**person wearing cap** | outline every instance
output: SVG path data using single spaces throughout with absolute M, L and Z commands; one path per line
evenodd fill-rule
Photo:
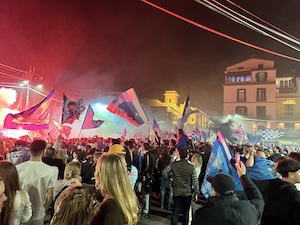
M 132 187 L 132 189 L 134 189 L 138 176 L 138 172 L 137 168 L 133 165 L 132 164 L 130 160 L 130 155 L 127 149 L 127 152 L 126 150 L 122 145 L 118 144 L 115 144 L 111 146 L 108 152 L 108 154 L 116 154 L 122 156 L 125 160 L 127 164 L 128 172 L 128 176 L 130 183 Z
M 236 193 L 236 187 L 232 177 L 223 174 L 219 174 L 213 177 L 208 177 L 207 180 L 212 184 L 211 197 L 208 198 L 202 208 L 196 210 L 194 217 L 193 224 L 198 225 L 257 225 L 263 212 L 264 206 L 264 200 L 259 190 L 246 174 L 246 166 L 241 162 L 241 164 L 235 164 L 237 172 L 249 200 L 238 200 Z
M 296 189 L 295 184 L 300 182 L 300 163 L 290 158 L 283 157 L 278 161 L 277 168 L 277 172 L 281 174 L 282 179 L 276 179 L 270 180 L 268 185 L 263 192 L 265 203 L 265 208 L 262 216 L 261 225 L 283 225 L 293 225 L 300 224 L 300 192 Z
M 183 215 L 182 224 L 187 225 L 189 220 L 189 210 L 191 203 L 193 193 L 196 201 L 199 193 L 199 187 L 198 178 L 194 166 L 187 160 L 188 154 L 187 149 L 182 148 L 179 150 L 180 160 L 174 162 L 163 170 L 162 174 L 165 179 L 168 180 L 171 173 L 173 176 L 173 180 L 172 184 L 173 188 L 173 210 L 171 218 L 171 225 L 177 225 L 179 214 L 181 210 Z

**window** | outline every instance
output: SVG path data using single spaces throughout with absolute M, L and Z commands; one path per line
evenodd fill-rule
M 280 88 L 283 88 L 284 86 L 284 81 L 282 79 L 280 82 Z
M 246 100 L 246 90 L 244 89 L 238 89 L 237 92 L 237 101 L 240 102 L 245 102 Z
M 246 75 L 239 75 L 235 76 L 227 76 L 226 78 L 226 82 L 240 82 L 251 81 L 251 77 L 250 75 L 244 76 Z
M 293 79 L 289 80 L 280 80 L 280 88 L 290 88 L 294 87 Z
M 241 82 L 245 81 L 245 77 L 243 76 L 237 76 L 236 79 L 237 82 Z
M 264 65 L 263 67 L 263 64 L 258 64 L 258 69 L 263 69 Z
M 257 89 L 257 101 L 266 101 L 266 89 L 264 88 L 259 88 L 261 89 Z
M 267 73 L 265 72 L 259 72 L 255 74 L 257 75 L 256 76 L 257 82 L 263 82 L 267 81 L 266 77 L 267 79 Z
M 236 107 L 235 113 L 239 115 L 246 116 L 247 116 L 247 108 L 244 106 L 240 106 Z
M 256 115 L 257 119 L 266 119 L 266 106 L 256 106 Z
M 293 111 L 295 111 L 293 109 L 293 105 L 289 104 L 286 104 L 285 107 L 285 115 L 293 115 Z

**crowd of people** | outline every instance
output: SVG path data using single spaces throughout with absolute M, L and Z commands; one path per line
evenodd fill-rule
M 235 161 L 234 165 L 243 188 L 237 187 L 232 176 L 221 173 L 206 178 L 205 174 L 213 146 L 209 143 L 189 139 L 180 128 L 177 137 L 169 140 L 161 140 L 158 136 L 153 140 L 146 139 L 142 140 L 132 139 L 128 140 L 97 137 L 65 140 L 60 137 L 54 143 L 43 140 L 35 140 L 31 142 L 7 138 L 0 140 L 0 224 L 7 225 L 43 225 L 47 214 L 50 219 L 49 224 L 54 225 L 93 225 L 97 224 L 106 225 L 132 225 L 137 224 L 139 220 L 151 217 L 151 209 L 150 198 L 157 199 L 160 208 L 171 212 L 171 225 L 177 225 L 182 213 L 182 225 L 223 224 L 252 225 L 300 224 L 300 216 L 298 212 L 300 208 L 300 153 L 274 146 L 268 147 L 250 144 L 229 146 L 233 156 L 238 154 L 240 161 Z M 201 186 L 205 179 L 212 185 L 210 197 L 206 198 L 201 194 Z

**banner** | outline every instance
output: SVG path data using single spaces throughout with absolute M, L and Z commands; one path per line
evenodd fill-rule
M 48 129 L 49 127 L 50 109 L 50 107 L 54 93 L 54 88 L 48 95 L 45 99 L 38 104 L 28 109 L 17 114 L 8 114 L 5 119 L 3 127 L 9 129 L 14 129 L 33 130 Z
M 142 106 L 139 101 L 137 96 L 133 88 L 132 88 L 124 92 L 110 103 L 107 109 L 111 112 L 125 119 L 131 123 L 136 126 L 139 126 L 143 124 L 148 121 L 148 118 Z
M 81 99 L 76 102 L 71 100 L 67 98 L 65 94 L 63 94 L 63 105 L 62 120 L 62 124 L 65 123 L 67 123 L 72 124 L 75 120 L 79 120 L 80 116 L 83 112 L 85 110 L 85 106 L 82 105 L 82 99 Z

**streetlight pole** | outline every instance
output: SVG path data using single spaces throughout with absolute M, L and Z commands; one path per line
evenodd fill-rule
M 26 97 L 25 109 L 26 111 L 29 107 L 29 101 L 30 87 L 29 83 L 27 84 Z

